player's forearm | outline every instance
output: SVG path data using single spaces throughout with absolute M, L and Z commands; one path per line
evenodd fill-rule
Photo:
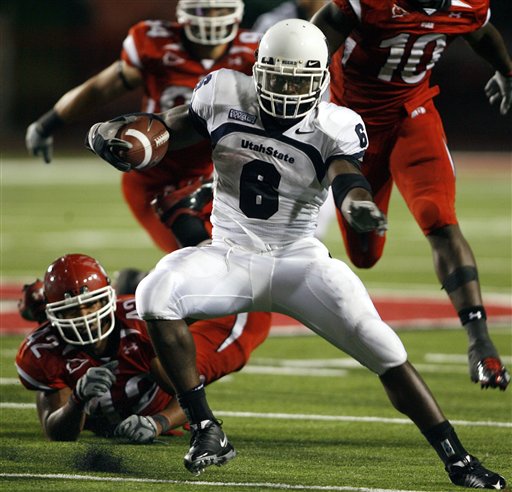
M 322 8 L 311 18 L 311 22 L 314 24 L 323 32 L 327 39 L 330 54 L 332 54 L 339 49 L 354 27 L 349 19 L 341 13 L 341 12 L 334 4 L 328 4 Z
M 68 123 L 79 120 L 94 108 L 98 108 L 117 98 L 128 91 L 118 74 L 118 63 L 109 67 L 95 76 L 64 94 L 57 102 L 52 109 L 40 117 L 37 121 L 37 125 L 38 131 L 43 138 L 52 136 L 58 129 Z M 131 83 L 137 84 L 132 76 Z
M 117 63 L 102 72 L 64 94 L 55 104 L 54 109 L 65 123 L 75 121 L 81 118 L 94 108 L 99 108 L 118 98 L 129 90 L 124 86 L 122 81 L 118 75 Z
M 189 115 L 189 105 L 181 105 L 158 115 L 162 117 L 171 132 L 169 143 L 169 150 L 179 150 L 193 145 L 205 139 L 206 137 L 200 134 L 195 128 Z
M 505 76 L 510 76 L 512 69 L 512 61 L 500 32 L 490 23 L 479 30 L 466 36 L 465 38 L 475 52 L 495 68 L 500 73 Z
M 65 405 L 46 415 L 42 419 L 42 424 L 44 432 L 47 438 L 52 441 L 76 441 L 82 431 L 86 416 L 83 410 L 83 406 L 69 400 Z

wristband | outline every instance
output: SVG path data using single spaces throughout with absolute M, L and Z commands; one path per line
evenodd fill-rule
M 58 114 L 55 109 L 51 109 L 37 120 L 38 129 L 42 137 L 44 138 L 48 137 L 53 134 L 55 130 L 56 130 L 64 125 L 64 121 Z
M 354 188 L 362 188 L 366 190 L 371 194 L 372 192 L 371 187 L 365 177 L 359 174 L 349 173 L 347 174 L 340 174 L 335 177 L 331 185 L 332 191 L 336 205 L 340 209 L 343 202 L 349 191 Z
M 167 431 L 171 429 L 171 425 L 169 419 L 163 415 L 161 414 L 157 414 L 150 417 L 161 426 L 161 434 L 163 434 L 167 432 Z
M 70 401 L 73 402 L 74 405 L 81 409 L 83 409 L 85 405 L 85 402 L 79 398 L 76 392 L 76 387 L 71 394 L 69 398 Z

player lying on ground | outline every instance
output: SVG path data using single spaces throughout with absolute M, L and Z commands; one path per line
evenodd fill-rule
M 455 167 L 449 152 L 442 122 L 433 101 L 439 90 L 438 86 L 430 87 L 430 77 L 434 66 L 447 46 L 458 36 L 463 36 L 478 54 L 491 64 L 496 72 L 485 88 L 491 103 L 500 103 L 501 114 L 507 113 L 512 102 L 512 62 L 500 34 L 490 23 L 489 0 L 402 0 L 334 0 L 322 8 L 312 20 L 326 35 L 333 55 L 331 92 L 333 102 L 349 107 L 361 115 L 368 131 L 369 144 L 361 170 L 371 185 L 376 205 L 386 214 L 394 182 L 431 246 L 435 272 L 467 332 L 470 379 L 484 388 L 506 389 L 510 378 L 489 335 L 475 258 L 459 226 L 455 208 Z M 338 218 L 348 255 L 358 268 L 369 268 L 376 264 L 383 254 L 386 236 L 373 233 L 361 234 L 351 228 L 339 212 Z
M 24 287 L 19 306 L 21 315 L 26 319 L 39 322 L 39 326 L 22 342 L 16 357 L 16 365 L 21 382 L 28 389 L 36 391 L 37 412 L 45 435 L 49 440 L 70 441 L 78 439 L 82 430 L 90 430 L 102 436 L 124 438 L 137 443 L 150 443 L 157 437 L 185 424 L 187 420 L 174 395 L 174 390 L 165 375 L 152 347 L 145 324 L 136 314 L 134 296 L 123 296 L 118 299 L 102 266 L 91 257 L 80 254 L 69 254 L 59 258 L 49 266 L 43 282 L 38 281 Z M 266 337 L 270 328 L 270 313 L 252 313 L 196 322 L 191 328 L 197 355 L 197 369 L 204 384 L 208 384 L 228 374 L 241 369 L 247 362 L 251 353 Z
M 171 134 L 171 143 L 184 145 L 205 138 L 211 139 L 215 170 L 212 245 L 182 249 L 165 256 L 136 289 L 137 312 L 144 319 L 161 362 L 193 429 L 189 450 L 184 459 L 186 468 L 197 474 L 212 464 L 222 465 L 237 455 L 209 407 L 194 361 L 193 337 L 185 320 L 260 310 L 280 312 L 295 318 L 378 375 L 393 405 L 414 422 L 441 458 L 452 483 L 471 488 L 503 488 L 504 478 L 486 469 L 466 451 L 423 380 L 408 361 L 406 350 L 393 330 L 382 321 L 361 282 L 345 263 L 332 258 L 323 244 L 314 238 L 317 214 L 331 187 L 336 203 L 351 226 L 360 232 L 385 231 L 386 219 L 373 202 L 370 187 L 360 171 L 360 162 L 368 143 L 363 120 L 350 109 L 319 101 L 329 82 L 327 43 L 320 30 L 306 21 L 291 19 L 270 27 L 261 40 L 252 77 L 228 70 L 214 71 L 198 85 L 188 108 L 179 108 L 162 114 Z M 130 166 L 119 157 L 119 149 L 127 149 L 127 143 L 114 138 L 120 128 L 134 117 L 127 116 L 110 122 L 95 124 L 88 133 L 88 144 L 98 155 L 117 168 L 129 172 Z

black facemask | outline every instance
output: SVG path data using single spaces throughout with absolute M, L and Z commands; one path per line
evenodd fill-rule
M 411 4 L 412 4 L 418 9 L 428 9 L 443 10 L 445 11 L 449 9 L 451 5 L 451 0 L 409 0 Z

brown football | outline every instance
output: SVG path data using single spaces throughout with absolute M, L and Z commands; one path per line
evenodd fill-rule
M 169 138 L 169 133 L 163 123 L 159 120 L 146 115 L 139 115 L 135 121 L 124 125 L 118 130 L 116 137 L 124 140 L 132 144 L 132 148 L 125 151 L 119 151 L 119 156 L 126 162 L 132 165 L 134 169 L 141 170 L 151 168 L 160 162 L 168 150 Z

